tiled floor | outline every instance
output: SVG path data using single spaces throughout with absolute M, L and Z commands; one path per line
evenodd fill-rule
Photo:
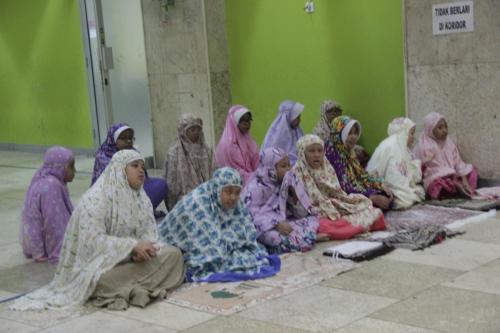
M 468 226 L 464 235 L 420 252 L 397 250 L 388 255 L 363 264 L 358 268 L 321 283 L 267 302 L 230 316 L 218 316 L 161 302 L 144 309 L 132 308 L 122 313 L 95 309 L 89 306 L 76 311 L 62 312 L 54 311 L 21 313 L 8 310 L 8 303 L 0 303 L 0 332 L 166 332 L 291 332 L 337 332 L 341 333 L 366 332 L 409 332 L 420 333 L 443 332 L 500 332 L 500 215 L 485 222 Z M 16 152 L 0 151 L 0 254 L 0 300 L 30 290 L 49 281 L 55 267 L 49 264 L 37 264 L 23 258 L 18 241 L 18 224 L 25 191 L 34 172 L 41 162 L 42 155 Z M 74 205 L 88 188 L 93 160 L 84 156 L 78 156 L 76 163 L 78 174 L 69 186 Z M 317 250 L 309 255 L 320 255 Z M 151 174 L 161 174 L 159 170 Z

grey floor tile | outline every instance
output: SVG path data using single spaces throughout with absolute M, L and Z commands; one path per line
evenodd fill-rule
M 63 322 L 79 317 L 90 314 L 96 311 L 94 307 L 82 307 L 72 308 L 65 310 L 54 310 L 32 311 L 13 311 L 8 308 L 12 302 L 8 302 L 0 304 L 0 318 L 17 322 L 27 325 L 43 328 L 52 327 Z
M 322 285 L 337 288 L 361 292 L 391 298 L 404 299 L 422 290 L 441 283 L 459 275 L 464 273 L 461 271 L 453 270 L 425 265 L 413 264 L 391 260 L 379 259 L 364 263 L 360 267 L 323 282 Z
M 500 245 L 477 242 L 454 238 L 444 241 L 443 243 L 432 246 L 421 251 L 414 251 L 398 249 L 385 256 L 384 259 L 396 260 L 411 263 L 421 264 L 442 267 L 446 268 L 466 271 L 471 270 L 500 257 Z
M 30 183 L 32 178 L 36 171 L 35 169 L 19 169 L 19 171 L 15 173 L 9 174 L 0 174 L 0 181 L 2 185 L 0 188 L 0 195 L 14 199 L 24 198 L 24 195 Z
M 335 332 L 336 333 L 361 333 L 365 332 L 374 333 L 439 333 L 439 332 L 422 328 L 407 325 L 399 324 L 392 322 L 368 318 L 364 318 L 345 327 Z
M 40 330 L 40 328 L 23 324 L 13 321 L 2 319 L 0 317 L 0 331 L 4 333 L 29 333 L 34 332 Z
M 79 155 L 75 157 L 75 166 L 77 170 L 77 172 L 83 172 L 90 173 L 94 170 L 93 169 L 95 158 L 91 157 Z
M 92 314 L 69 320 L 63 323 L 49 327 L 39 332 L 46 333 L 65 333 L 69 332 L 74 333 L 102 332 L 111 333 L 117 332 L 118 333 L 148 332 L 155 333 L 171 333 L 176 331 L 174 331 L 164 327 L 143 322 L 143 321 L 129 319 L 98 311 Z
M 24 174 L 27 177 L 32 177 L 35 172 L 36 169 L 32 168 L 21 168 L 13 166 L 2 166 L 0 163 L 0 179 L 4 180 L 5 179 L 10 179 L 19 177 L 24 178 Z
M 21 160 L 15 162 L 15 166 L 20 168 L 33 169 L 37 169 L 42 165 L 43 161 L 43 157 L 41 154 L 39 158 L 31 159 L 28 158 Z
M 0 197 L 2 198 L 6 198 L 16 200 L 18 207 L 21 208 L 24 202 L 24 200 L 28 186 L 28 182 L 25 187 L 23 184 L 22 186 L 18 186 L 7 188 L 9 187 L 4 187 L 0 188 Z M 0 182 L 2 181 L 1 179 Z
M 125 311 L 116 312 L 114 311 L 108 311 L 108 313 L 122 317 L 124 317 L 135 320 L 140 320 L 144 322 L 152 323 L 166 327 L 175 330 L 183 330 L 209 320 L 215 317 L 215 315 L 189 309 L 163 302 L 157 302 L 143 309 L 135 307 L 131 307 Z
M 23 166 L 27 164 L 40 163 L 43 159 L 43 153 L 33 153 L 13 151 L 0 151 L 0 166 L 19 166 L 17 167 Z
M 250 333 L 264 332 L 269 333 L 306 333 L 312 331 L 301 330 L 287 326 L 283 326 L 266 322 L 233 316 L 228 317 L 219 317 L 184 331 L 182 333 L 221 333 L 225 332 Z
M 2 227 L 2 230 L 0 234 L 0 246 L 7 245 L 19 244 L 19 232 L 21 216 L 21 211 L 17 209 L 8 209 L 10 210 L 0 211 L 0 219 Z
M 0 300 L 2 300 L 16 295 L 16 293 L 12 293 L 12 292 L 0 289 Z
M 500 244 L 500 219 L 494 218 L 475 224 L 466 225 L 463 229 L 467 232 L 464 234 L 459 236 L 460 239 L 482 242 L 487 243 Z
M 0 246 L 0 253 L 3 253 L 0 257 L 0 266 L 11 267 L 30 263 L 33 261 L 30 259 L 26 259 L 22 253 L 22 249 L 18 241 L 14 243 Z M 17 239 L 17 236 L 14 237 Z
M 472 271 L 466 273 L 450 281 L 443 284 L 443 285 L 451 287 L 473 290 L 500 295 L 500 260 L 494 260 L 494 261 L 480 267 Z
M 6 211 L 13 211 L 15 210 L 19 212 L 19 217 L 20 215 L 20 209 L 22 209 L 23 205 L 23 201 L 20 202 L 20 200 L 15 198 L 11 198 L 4 195 L 0 196 L 0 214 L 2 214 Z
M 56 268 L 56 264 L 44 263 L 39 263 L 33 262 L 27 264 L 15 266 L 5 269 L 0 270 L 0 289 L 14 293 L 21 293 L 31 291 L 49 283 L 52 279 Z
M 275 324 L 294 327 L 300 329 L 322 332 L 341 327 L 349 323 L 364 317 L 377 310 L 385 307 L 397 301 L 396 300 L 388 298 L 335 289 L 321 286 L 315 286 L 303 289 L 296 292 L 249 309 L 240 313 L 239 316 L 265 321 L 271 322 Z
M 439 331 L 444 332 L 500 332 L 500 296 L 461 289 L 436 286 L 410 298 L 388 307 L 370 315 L 370 317 Z

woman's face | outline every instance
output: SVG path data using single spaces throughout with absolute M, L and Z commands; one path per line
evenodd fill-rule
M 305 152 L 305 157 L 306 161 L 311 168 L 316 169 L 321 168 L 323 164 L 324 158 L 324 150 L 323 146 L 319 143 L 315 143 L 306 147 Z
M 202 128 L 201 127 L 196 125 L 191 127 L 186 130 L 186 135 L 191 142 L 194 143 L 198 143 L 201 137 Z
M 118 150 L 127 149 L 133 149 L 133 143 L 135 139 L 134 136 L 134 132 L 132 129 L 128 129 L 120 133 L 120 134 L 116 141 L 116 145 Z
M 221 189 L 220 198 L 222 206 L 226 209 L 231 209 L 235 207 L 240 199 L 241 187 L 232 185 L 228 185 L 230 186 L 226 186 Z
M 412 148 L 413 145 L 415 140 L 415 126 L 413 126 L 410 130 L 408 134 L 407 145 L 408 148 Z
M 296 118 L 290 123 L 290 127 L 293 129 L 295 129 L 299 127 L 301 119 L 301 115 L 297 116 L 297 118 Z
M 75 162 L 74 157 L 65 167 L 63 173 L 63 180 L 65 183 L 72 182 L 72 181 L 74 178 L 76 171 L 75 166 Z
M 359 137 L 359 128 L 358 124 L 355 124 L 350 130 L 345 143 L 346 148 L 349 150 L 353 149 L 358 141 Z
M 287 171 L 289 171 L 291 166 L 290 165 L 289 157 L 287 156 L 286 156 L 276 163 L 276 173 L 278 181 L 282 181 Z
M 135 190 L 139 190 L 144 183 L 145 179 L 145 171 L 144 162 L 141 160 L 137 160 L 130 163 L 126 165 L 125 171 L 130 187 L 134 189 Z
M 445 140 L 447 138 L 448 128 L 445 119 L 441 119 L 436 125 L 433 130 L 433 134 L 436 140 L 441 141 Z
M 238 124 L 238 128 L 242 134 L 244 134 L 248 133 L 251 127 L 252 117 L 250 113 L 248 111 L 247 113 L 243 115 L 240 119 Z
M 325 113 L 328 123 L 332 123 L 330 122 L 335 118 L 342 115 L 342 110 L 338 108 L 333 108 L 328 110 Z

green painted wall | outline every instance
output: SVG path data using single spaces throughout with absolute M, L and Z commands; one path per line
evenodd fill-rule
M 227 27 L 229 43 L 233 103 L 247 105 L 254 114 L 253 134 L 258 142 L 262 142 L 268 127 L 278 112 L 278 104 L 286 98 L 302 102 L 306 107 L 301 125 L 305 132 L 311 132 L 319 117 L 319 105 L 324 99 L 333 98 L 343 106 L 344 113 L 359 119 L 364 129 L 360 142 L 372 151 L 386 135 L 387 124 L 393 117 L 405 115 L 403 23 L 401 0 L 315 0 L 316 13 L 306 14 L 303 9 L 306 0 L 227 0 Z
M 77 0 L 1 0 L 0 5 L 0 110 L 2 126 L 0 133 L 0 143 L 51 145 L 59 144 L 71 147 L 93 148 L 93 143 L 83 51 L 83 47 L 80 26 L 79 6 Z

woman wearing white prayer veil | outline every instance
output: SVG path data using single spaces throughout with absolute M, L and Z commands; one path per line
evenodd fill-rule
M 367 171 L 374 176 L 383 178 L 394 195 L 394 199 L 392 208 L 397 209 L 402 209 L 410 207 L 414 204 L 422 201 L 425 197 L 425 192 L 421 184 L 422 180 L 421 164 L 419 160 L 413 159 L 410 150 L 414 142 L 415 124 L 411 119 L 399 117 L 395 119 L 389 124 L 388 130 L 389 137 L 383 140 L 376 149 L 367 166 Z
M 97 181 L 82 197 L 71 217 L 67 227 L 56 273 L 51 283 L 15 301 L 10 309 L 17 310 L 63 308 L 69 306 L 82 304 L 90 298 L 94 300 L 94 305 L 123 310 L 127 308 L 129 304 L 144 307 L 154 298 L 165 296 L 167 290 L 178 286 L 183 282 L 185 270 L 181 252 L 177 248 L 156 242 L 158 235 L 151 202 L 143 189 L 144 179 L 144 161 L 140 154 L 133 150 L 121 150 L 114 154 L 111 161 Z

